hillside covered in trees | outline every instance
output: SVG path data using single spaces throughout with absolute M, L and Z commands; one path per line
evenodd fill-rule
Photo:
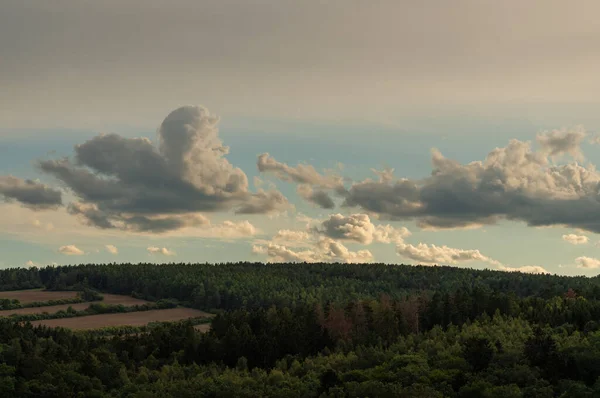
M 119 333 L 111 337 L 102 331 L 78 332 L 33 326 L 8 319 L 0 319 L 0 392 L 2 396 L 53 397 L 383 397 L 600 397 L 600 279 L 528 274 L 443 267 L 419 267 L 378 264 L 276 264 L 242 263 L 234 264 L 117 264 L 1 270 L 0 290 L 11 290 L 39 287 L 55 290 L 78 289 L 131 295 L 153 301 L 166 300 L 217 314 L 208 333 L 198 333 L 190 322 L 168 323 L 141 333 Z

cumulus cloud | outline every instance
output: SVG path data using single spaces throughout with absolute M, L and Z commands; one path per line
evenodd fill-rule
M 269 242 L 265 245 L 254 245 L 251 251 L 255 254 L 266 254 L 270 262 L 308 262 L 306 263 L 325 262 L 358 263 L 369 262 L 373 260 L 373 254 L 368 250 L 360 250 L 355 252 L 350 250 L 341 243 L 329 238 L 322 237 L 316 243 L 305 249 L 299 249 L 295 250 L 283 245 L 278 244 L 273 242 Z
M 566 235 L 562 235 L 562 239 L 567 242 L 571 244 L 576 245 L 586 244 L 590 241 L 588 237 L 583 235 L 569 234 L 564 234 Z
M 400 243 L 403 239 L 411 234 L 409 230 L 403 227 L 399 229 L 395 228 L 390 225 L 380 225 L 376 226 L 371 222 L 370 217 L 366 214 L 353 214 L 346 216 L 339 214 L 331 214 L 329 218 L 321 223 L 321 227 L 317 229 L 320 233 L 331 238 L 338 239 L 352 240 L 367 245 L 373 242 L 390 243 Z
M 15 200 L 27 207 L 36 210 L 51 209 L 62 205 L 62 196 L 61 191 L 51 188 L 44 184 L 30 180 L 26 180 L 10 176 L 0 176 L 0 197 L 4 197 L 7 200 Z
M 30 260 L 25 263 L 25 267 L 31 268 L 32 267 L 39 267 L 39 264 Z
M 481 254 L 479 250 L 466 250 L 448 247 L 449 246 L 437 246 L 433 244 L 429 245 L 422 243 L 415 245 L 403 243 L 399 243 L 396 248 L 398 255 L 415 261 L 420 264 L 429 265 L 437 264 L 442 265 L 473 261 L 482 261 L 499 267 L 501 263 Z
M 110 254 L 117 255 L 118 253 L 118 248 L 113 245 L 106 245 L 105 248 Z
M 514 267 L 510 267 L 501 265 L 497 268 L 500 270 L 508 272 L 521 272 L 525 273 L 542 274 L 549 273 L 547 270 L 540 266 L 528 266 Z
M 247 177 L 243 171 L 229 163 L 225 156 L 229 151 L 218 136 L 218 118 L 212 115 L 204 107 L 186 106 L 172 111 L 162 123 L 158 131 L 158 142 L 157 147 L 147 138 L 125 138 L 115 134 L 101 134 L 76 147 L 74 159 L 67 158 L 41 161 L 39 165 L 41 170 L 54 176 L 64 183 L 79 200 L 68 207 L 70 213 L 82 217 L 87 224 L 100 228 L 116 228 L 135 231 L 163 232 L 201 224 L 202 220 L 196 213 L 234 210 L 238 213 L 261 214 L 281 211 L 289 207 L 287 199 L 276 190 L 250 192 Z
M 575 259 L 576 264 L 578 268 L 591 269 L 596 269 L 600 268 L 600 260 L 598 259 L 585 256 L 580 256 Z
M 345 191 L 343 183 L 343 178 L 333 173 L 325 174 L 319 173 L 312 165 L 304 164 L 300 164 L 294 167 L 278 161 L 267 153 L 259 155 L 257 162 L 257 167 L 260 172 L 273 174 L 282 181 L 298 183 L 297 191 L 300 196 L 322 208 L 329 209 L 334 208 L 335 204 L 328 192 L 332 190 L 342 195 Z
M 147 248 L 147 251 L 152 255 L 153 255 L 174 256 L 176 253 L 164 247 L 163 248 L 152 246 L 151 246 Z
M 570 155 L 575 159 L 583 161 L 584 157 L 580 147 L 587 134 L 583 128 L 580 126 L 570 130 L 556 130 L 540 134 L 537 135 L 536 140 L 541 147 L 541 151 L 544 155 L 552 158 L 556 158 L 566 154 Z
M 351 251 L 339 241 L 326 236 L 320 236 L 318 232 L 313 229 L 308 232 L 283 229 L 278 231 L 270 240 L 257 240 L 255 245 L 251 248 L 253 253 L 267 255 L 269 261 L 276 262 L 333 262 L 354 263 L 369 262 L 373 260 L 373 256 L 371 252 L 367 250 Z
M 59 248 L 59 252 L 66 255 L 81 255 L 85 254 L 85 253 L 74 245 L 65 245 L 67 246 L 62 246 Z
M 401 220 L 415 219 L 420 226 L 434 229 L 451 228 L 463 228 L 496 223 L 499 219 L 521 220 L 532 226 L 546 226 L 563 225 L 593 232 L 600 232 L 600 198 L 598 191 L 600 176 L 593 165 L 583 166 L 576 162 L 559 165 L 553 163 L 549 157 L 558 157 L 564 155 L 578 156 L 578 146 L 582 138 L 582 132 L 560 131 L 537 135 L 542 148 L 538 151 L 532 150 L 530 142 L 511 140 L 505 148 L 497 148 L 490 152 L 485 160 L 463 164 L 445 157 L 437 150 L 432 151 L 433 170 L 430 177 L 418 180 L 404 178 L 391 180 L 389 173 L 378 181 L 369 179 L 353 184 L 346 195 L 344 206 L 358 207 L 384 218 Z

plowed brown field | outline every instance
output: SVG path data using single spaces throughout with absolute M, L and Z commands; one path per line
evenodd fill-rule
M 83 330 L 96 329 L 105 327 L 131 325 L 132 326 L 142 326 L 152 322 L 169 322 L 198 317 L 211 317 L 212 314 L 189 308 L 172 308 L 174 309 L 155 310 L 125 313 L 96 315 L 80 317 L 43 320 L 31 322 L 34 326 L 39 325 L 43 325 L 51 327 L 62 327 L 77 330 Z
M 0 317 L 15 314 L 32 314 L 43 313 L 45 312 L 51 314 L 55 313 L 61 310 L 66 310 L 70 305 L 74 310 L 79 311 L 87 309 L 92 303 L 102 303 L 114 305 L 121 304 L 125 306 L 141 305 L 149 302 L 148 301 L 131 297 L 129 296 L 109 294 L 103 293 L 104 299 L 103 301 L 88 302 L 82 303 L 57 305 L 53 306 L 36 307 L 22 308 L 10 310 L 4 310 L 0 311 Z M 52 292 L 41 292 L 44 293 L 54 293 Z M 47 301 L 51 299 L 41 300 L 42 301 Z
M 5 299 L 16 299 L 23 303 L 54 300 L 75 298 L 78 292 L 72 291 L 46 291 L 39 289 L 31 289 L 29 290 L 5 291 L 0 291 L 0 298 Z

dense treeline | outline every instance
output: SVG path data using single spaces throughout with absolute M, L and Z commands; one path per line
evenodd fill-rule
M 329 264 L 240 264 L 212 265 L 168 264 L 118 264 L 0 271 L 0 280 L 5 288 L 20 287 L 19 283 L 44 286 L 50 289 L 85 288 L 114 293 L 129 294 L 152 300 L 171 300 L 205 310 L 218 309 L 209 333 L 198 333 L 191 322 L 112 330 L 82 333 L 20 325 L 7 319 L 0 322 L 0 392 L 7 396 L 238 397 L 525 397 L 600 397 L 600 284 L 598 278 L 568 277 L 437 267 Z
M 403 266 L 379 264 L 282 264 L 237 263 L 233 264 L 170 264 L 166 265 L 144 264 L 116 264 L 0 270 L 0 290 L 8 290 L 30 286 L 44 286 L 50 289 L 62 290 L 77 286 L 87 286 L 103 291 L 121 294 L 133 294 L 152 301 L 163 298 L 173 298 L 197 308 L 207 310 L 215 308 L 226 309 L 268 307 L 272 305 L 293 306 L 299 303 L 322 304 L 330 301 L 342 303 L 358 299 L 377 298 L 383 293 L 396 300 L 415 292 L 471 292 L 476 290 L 490 294 L 510 294 L 520 298 L 534 296 L 547 299 L 562 295 L 570 289 L 589 299 L 600 299 L 600 278 L 572 277 L 553 275 L 535 275 L 487 270 L 478 270 L 447 267 Z
M 3 396 L 64 397 L 83 396 L 154 397 L 422 397 L 597 397 L 600 391 L 600 332 L 576 332 L 567 326 L 555 328 L 537 328 L 525 320 L 498 315 L 485 317 L 461 326 L 436 327 L 427 332 L 404 334 L 398 327 L 391 331 L 379 323 L 364 332 L 354 327 L 348 334 L 339 333 L 339 325 L 331 324 L 330 313 L 322 318 L 318 310 L 309 308 L 256 310 L 238 310 L 218 316 L 210 333 L 200 335 L 186 322 L 152 328 L 146 333 L 108 338 L 91 333 L 75 333 L 60 329 L 34 328 L 0 320 L 0 392 Z

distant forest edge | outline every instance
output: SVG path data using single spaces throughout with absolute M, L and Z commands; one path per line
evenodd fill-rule
M 217 314 L 208 333 L 198 333 L 191 322 L 166 323 L 135 334 L 125 331 L 116 338 L 107 338 L 102 331 L 79 333 L 0 320 L 0 393 L 10 396 L 65 396 L 130 397 L 429 397 L 535 398 L 600 396 L 600 278 L 539 275 L 459 268 L 371 264 L 281 264 L 239 263 L 231 264 L 110 264 L 0 270 L 0 287 L 4 290 L 43 287 L 51 290 L 92 289 L 100 292 L 131 295 L 152 301 L 167 300 Z

